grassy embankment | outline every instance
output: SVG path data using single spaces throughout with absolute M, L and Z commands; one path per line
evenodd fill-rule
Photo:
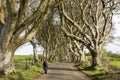
M 0 76 L 0 80 L 33 80 L 33 78 L 40 74 L 41 72 L 42 74 L 43 69 L 42 71 L 43 67 L 42 69 L 42 63 L 38 63 L 31 65 L 31 66 L 26 64 L 26 59 L 33 59 L 33 56 L 21 56 L 15 55 L 14 58 L 15 65 L 16 69 L 16 73 L 14 74 L 6 75 L 2 75 Z M 32 64 L 31 62 L 30 64 Z
M 101 68 L 102 67 L 97 67 L 94 69 L 89 69 L 90 64 L 86 63 L 80 63 L 76 65 L 78 68 L 79 69 L 84 73 L 91 77 L 92 77 L 93 80 L 102 80 L 106 78 L 114 78 L 114 75 L 119 75 L 120 73 L 120 55 L 112 54 L 110 54 L 108 58 L 109 58 L 109 64 L 108 62 L 109 66 L 107 70 L 106 72 L 106 68 L 105 70 L 106 66 Z M 90 61 L 91 57 L 89 56 L 87 56 L 89 59 Z M 106 62 L 105 64 L 107 64 Z

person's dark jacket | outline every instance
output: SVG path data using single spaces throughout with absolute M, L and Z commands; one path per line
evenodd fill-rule
M 44 61 L 43 64 L 43 68 L 46 69 L 48 68 L 48 65 L 46 61 Z

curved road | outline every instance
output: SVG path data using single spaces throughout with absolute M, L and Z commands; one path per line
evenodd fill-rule
M 65 63 L 61 63 L 59 64 L 53 64 L 49 65 L 48 74 L 44 74 L 40 76 L 39 76 L 35 79 L 33 80 L 92 80 L 90 78 L 81 72 L 76 69 L 73 64 Z

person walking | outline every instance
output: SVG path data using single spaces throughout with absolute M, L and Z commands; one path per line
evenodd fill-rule
M 48 65 L 46 60 L 44 60 L 43 65 L 44 73 L 47 74 Z

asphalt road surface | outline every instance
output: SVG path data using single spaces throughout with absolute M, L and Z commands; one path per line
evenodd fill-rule
M 48 72 L 48 74 L 43 74 L 39 76 L 35 79 L 33 80 L 92 80 L 90 78 L 81 72 L 76 69 L 78 68 L 75 68 L 73 64 L 67 63 L 60 63 L 58 64 L 53 64 L 49 65 Z

